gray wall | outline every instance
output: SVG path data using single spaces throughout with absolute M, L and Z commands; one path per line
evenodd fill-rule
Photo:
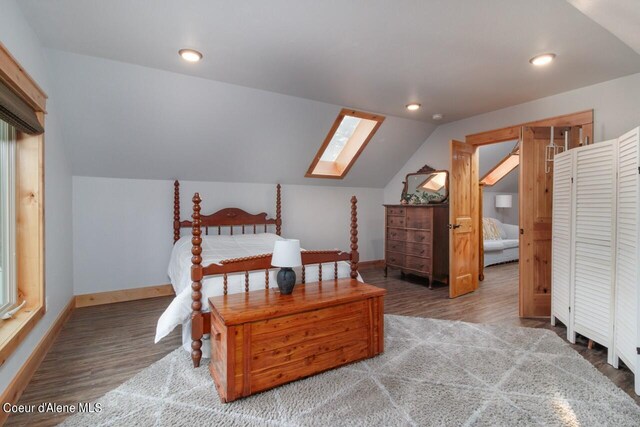
M 632 75 L 541 99 L 439 126 L 389 182 L 385 188 L 385 202 L 396 202 L 401 191 L 403 181 L 406 174 L 417 170 L 426 163 L 437 168 L 449 169 L 449 142 L 452 138 L 464 141 L 465 135 L 563 114 L 576 112 L 593 108 L 595 119 L 594 133 L 595 141 L 602 141 L 616 137 L 640 124 L 640 74 Z
M 65 141 L 70 150 L 73 175 L 139 179 L 180 179 L 197 181 L 270 183 L 277 182 L 285 184 L 382 188 L 437 126 L 431 123 L 388 116 L 347 175 L 343 180 L 305 178 L 306 171 L 343 106 L 329 104 L 105 59 L 48 50 L 47 54 L 54 68 L 57 88 L 62 95 L 61 106 L 67 137 Z M 181 60 L 174 54 L 176 62 Z
M 304 179 L 304 174 L 341 107 L 328 104 L 105 59 L 73 54 L 49 49 L 47 54 L 56 75 L 56 89 L 64 95 L 61 100 L 71 157 L 73 180 L 74 289 L 76 294 L 90 293 L 168 283 L 166 272 L 171 248 L 172 179 L 179 178 L 183 183 L 183 217 L 187 217 L 190 197 L 195 190 L 203 194 L 206 212 L 233 205 L 254 212 L 266 211 L 273 215 L 275 182 L 283 183 L 285 236 L 300 239 L 307 249 L 349 248 L 349 198 L 355 193 L 359 199 L 359 224 L 361 260 L 383 259 L 384 212 L 382 187 L 434 128 L 433 124 L 389 116 L 345 180 Z M 99 260 L 108 273 L 98 272 L 94 264 Z
M 518 225 L 519 223 L 519 206 L 518 204 L 519 200 L 518 193 L 483 191 L 483 216 L 497 219 L 504 223 Z M 512 208 L 507 209 L 505 208 L 495 208 L 495 195 L 512 194 Z
M 48 94 L 45 142 L 45 264 L 46 296 L 48 304 L 46 314 L 7 360 L 0 368 L 0 391 L 5 389 L 32 352 L 37 344 L 72 297 L 73 293 L 72 270 L 71 172 L 63 142 L 60 122 L 58 97 L 50 84 L 52 80 L 48 64 L 39 41 L 23 17 L 15 1 L 4 0 L 0 1 L 0 40 L 27 71 Z
M 76 295 L 168 283 L 167 268 L 172 245 L 173 182 L 168 180 L 141 180 L 86 177 L 73 177 L 74 286 Z M 362 261 L 383 258 L 384 211 L 382 205 L 383 189 L 283 185 L 282 190 L 283 237 L 298 238 L 305 249 L 334 249 L 349 250 L 350 198 L 355 194 L 358 199 L 359 248 Z M 264 212 L 275 217 L 275 184 L 232 183 L 181 181 L 181 219 L 187 219 L 191 213 L 191 198 L 196 190 L 202 196 L 202 213 L 212 213 L 221 208 L 233 206 L 255 213 Z M 190 230 L 183 229 L 183 235 Z

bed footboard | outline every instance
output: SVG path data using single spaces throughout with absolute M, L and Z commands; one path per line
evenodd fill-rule
M 202 312 L 202 295 L 201 291 L 203 275 L 201 254 L 202 250 L 201 246 L 202 242 L 200 222 L 200 204 L 201 200 L 198 192 L 193 196 L 192 233 L 192 265 L 191 269 L 192 289 L 192 302 L 191 306 L 192 310 L 192 342 L 191 346 L 192 350 L 191 355 L 194 367 L 199 367 L 202 355 L 202 332 L 204 328 Z M 200 334 L 195 333 L 196 327 Z
M 210 313 L 202 311 L 202 281 L 204 277 L 214 275 L 223 275 L 224 291 L 227 295 L 227 274 L 245 272 L 245 292 L 249 292 L 249 271 L 265 271 L 265 288 L 269 289 L 269 271 L 271 267 L 271 254 L 265 254 L 223 261 L 219 264 L 213 264 L 202 267 L 202 243 L 201 200 L 199 193 L 195 193 L 192 200 L 193 204 L 192 220 L 190 224 L 192 228 L 192 259 L 191 273 L 192 303 L 191 328 L 192 348 L 191 355 L 194 367 L 199 367 L 202 356 L 202 337 L 211 332 Z M 302 256 L 302 282 L 305 283 L 305 265 L 318 264 L 320 280 L 322 282 L 322 264 L 333 263 L 334 279 L 338 279 L 338 261 L 350 261 L 350 277 L 354 279 L 358 278 L 358 265 L 359 261 L 357 219 L 357 199 L 354 195 L 351 199 L 350 252 L 343 252 L 338 250 L 320 251 L 303 251 Z M 274 222 L 279 229 L 280 209 L 278 204 L 278 221 Z
M 351 278 L 355 280 L 358 276 L 358 265 L 359 261 L 358 242 L 358 234 L 357 211 L 357 199 L 355 195 L 351 199 L 351 222 L 350 226 L 351 256 Z

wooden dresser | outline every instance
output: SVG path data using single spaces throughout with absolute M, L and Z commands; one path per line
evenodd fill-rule
M 449 216 L 449 209 L 448 204 L 434 204 L 430 205 L 385 205 L 386 210 L 385 219 L 385 276 L 389 268 L 401 270 L 402 277 L 406 273 L 428 278 L 430 289 L 434 279 L 448 284 L 449 262 L 449 232 L 448 228 Z

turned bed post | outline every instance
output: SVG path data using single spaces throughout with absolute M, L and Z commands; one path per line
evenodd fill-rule
M 174 180 L 174 200 L 173 223 L 173 227 L 174 233 L 173 237 L 174 241 L 174 245 L 180 238 L 180 192 L 179 187 L 180 185 L 178 180 Z
M 192 350 L 191 355 L 194 367 L 198 367 L 202 356 L 202 336 L 195 333 L 196 329 L 201 331 L 201 327 L 194 328 L 194 322 L 202 322 L 202 303 L 201 301 L 202 295 L 201 291 L 203 274 L 202 259 L 201 255 L 202 251 L 201 245 L 202 241 L 201 234 L 200 205 L 201 199 L 198 192 L 193 196 L 192 233 L 192 263 L 191 272 L 192 286 L 191 302 L 192 314 L 191 318 L 192 322 Z
M 277 189 L 276 200 L 276 234 L 281 237 L 281 226 L 282 222 L 281 217 L 281 185 L 277 183 L 276 191 Z
M 357 207 L 357 200 L 356 196 L 352 196 L 351 201 L 351 228 L 350 232 L 351 250 L 351 279 L 357 279 L 358 275 L 358 264 L 359 260 L 358 245 L 358 240 Z

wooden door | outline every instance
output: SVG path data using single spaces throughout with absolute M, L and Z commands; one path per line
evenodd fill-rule
M 522 127 L 521 135 L 519 194 L 520 237 L 519 250 L 520 254 L 519 307 L 520 317 L 538 317 L 551 316 L 551 271 L 552 225 L 553 167 L 550 165 L 548 174 L 546 170 L 545 150 L 550 140 L 550 127 Z M 560 132 L 556 132 L 554 140 L 555 145 L 564 146 L 564 142 Z
M 450 164 L 450 227 L 449 296 L 452 298 L 472 292 L 478 287 L 479 231 L 479 191 L 478 158 L 475 146 L 452 140 L 450 144 L 451 149 Z

